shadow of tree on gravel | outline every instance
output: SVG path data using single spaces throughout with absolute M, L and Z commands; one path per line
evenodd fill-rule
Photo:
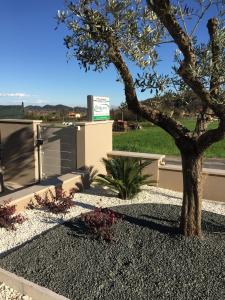
M 126 222 L 142 227 L 148 228 L 151 230 L 157 231 L 161 233 L 169 236 L 176 239 L 178 235 L 182 235 L 179 227 L 180 219 L 180 215 L 177 219 L 169 218 L 171 217 L 165 218 L 158 218 L 152 215 L 142 214 L 140 216 L 136 217 L 123 213 L 123 218 L 122 222 Z M 213 217 L 209 217 L 208 215 L 203 212 L 202 221 L 202 227 L 203 233 L 218 234 L 225 234 L 225 226 L 224 222 L 215 221 Z M 83 221 L 79 217 L 74 219 L 73 219 L 63 224 L 67 227 L 72 231 L 67 233 L 70 235 L 72 235 L 75 237 L 84 238 L 88 238 L 90 235 L 88 230 Z M 95 206 L 86 204 L 80 202 L 79 205 L 92 210 L 92 209 L 96 208 Z
M 172 227 L 168 225 L 164 224 L 159 224 L 161 223 L 151 221 L 144 219 L 138 218 L 131 216 L 123 214 L 124 218 L 123 220 L 124 220 L 132 224 L 134 224 L 143 227 L 147 227 L 150 229 L 155 230 L 161 233 L 171 235 L 176 235 L 181 233 L 179 227 L 174 226 Z M 165 219 L 166 222 L 171 222 L 170 220 Z M 178 223 L 175 221 L 171 221 L 175 223 Z M 156 220 L 158 219 L 156 218 L 155 218 Z M 158 220 L 160 220 L 159 218 Z
M 62 225 L 66 227 L 71 231 L 67 232 L 68 235 L 79 238 L 87 239 L 89 235 L 89 233 L 88 229 L 85 225 L 83 221 L 79 218 L 75 218 L 77 219 L 70 220 Z
M 146 227 L 150 229 L 155 230 L 159 232 L 164 234 L 175 235 L 180 234 L 180 230 L 178 227 L 174 226 L 170 226 L 165 224 L 161 224 L 157 222 L 150 221 L 145 219 L 134 217 L 129 215 L 123 214 L 123 218 L 122 222 L 125 221 L 130 223 L 131 224 L 137 225 L 141 227 Z M 65 223 L 64 222 L 64 226 L 69 228 L 73 233 L 68 233 L 69 235 L 73 235 L 77 237 L 83 237 L 88 234 L 88 230 L 80 218 L 77 218 L 72 220 Z M 165 219 L 165 221 L 169 222 L 178 223 L 175 221 L 173 221 Z
M 203 232 L 211 233 L 213 234 L 220 233 L 225 234 L 225 224 L 216 222 L 216 221 L 212 219 L 210 220 L 206 220 L 204 217 L 202 223 L 202 228 Z
M 212 233 L 224 233 L 225 235 L 225 224 L 217 222 L 212 218 L 213 219 L 210 219 L 208 218 L 210 217 L 204 218 L 204 213 L 203 211 L 202 224 L 202 228 L 203 232 Z M 162 218 L 158 218 L 150 215 L 142 215 L 143 217 L 160 221 L 162 221 L 173 224 L 178 227 L 179 226 L 180 218 L 180 217 L 176 220 L 171 220 Z M 164 226 L 164 225 L 157 223 L 156 223 L 157 225 Z M 152 229 L 156 229 L 157 230 L 156 228 L 152 227 Z M 159 230 L 158 230 L 158 231 L 162 232 Z
M 179 223 L 179 220 L 172 220 L 160 218 L 157 218 L 153 216 L 147 215 L 142 215 L 142 217 L 143 217 L 156 220 L 163 221 L 170 223 L 177 224 L 178 221 Z

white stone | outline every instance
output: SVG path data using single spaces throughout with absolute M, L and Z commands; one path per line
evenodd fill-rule
M 122 200 L 114 196 L 110 197 L 108 196 L 112 195 L 108 190 L 96 188 L 92 188 L 82 193 L 76 193 L 74 197 L 75 205 L 68 214 L 62 215 L 64 214 L 57 215 L 40 210 L 26 210 L 23 214 L 28 220 L 21 224 L 16 226 L 18 230 L 12 231 L 7 231 L 3 228 L 0 228 L 0 254 L 21 244 L 31 239 L 35 236 L 71 218 L 79 215 L 82 213 L 90 211 L 92 207 L 109 207 L 132 204 L 145 203 L 154 203 L 163 204 L 182 205 L 182 193 L 155 187 L 144 186 L 139 194 L 133 200 Z M 205 200 L 203 200 L 202 209 L 208 211 L 220 214 L 225 215 L 225 203 L 221 203 Z

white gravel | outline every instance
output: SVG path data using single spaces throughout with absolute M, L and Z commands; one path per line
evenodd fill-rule
M 0 282 L 0 300 L 32 300 L 32 298 L 26 295 L 23 295 L 15 290 L 4 284 L 5 283 Z
M 27 210 L 22 214 L 28 219 L 22 224 L 17 226 L 17 230 L 11 231 L 7 231 L 3 228 L 0 228 L 0 254 L 1 254 L 20 245 L 47 230 L 66 220 L 79 215 L 82 213 L 87 212 L 96 207 L 108 207 L 140 203 L 155 203 L 164 204 L 181 205 L 182 201 L 182 193 L 154 187 L 144 186 L 141 192 L 132 200 L 122 200 L 112 195 L 108 190 L 104 190 L 100 188 L 92 188 L 82 193 L 75 193 L 74 199 L 76 204 L 67 215 L 56 215 L 40 210 L 35 209 L 33 210 Z M 207 200 L 203 200 L 203 210 L 225 215 L 225 204 Z

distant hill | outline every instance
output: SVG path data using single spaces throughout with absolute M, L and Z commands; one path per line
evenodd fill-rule
M 28 111 L 28 110 L 31 111 L 50 111 L 48 112 L 53 111 L 57 112 L 64 111 L 70 111 L 81 112 L 86 113 L 87 109 L 88 108 L 78 106 L 74 107 L 67 106 L 60 104 L 56 105 L 47 105 L 43 106 L 31 105 L 25 107 L 25 110 Z
M 73 108 L 68 106 L 67 106 L 59 104 L 57 105 L 46 105 L 42 106 L 34 105 L 30 105 L 25 107 L 26 110 L 36 110 L 43 111 L 41 110 L 50 111 L 60 111 L 65 110 L 69 111 Z

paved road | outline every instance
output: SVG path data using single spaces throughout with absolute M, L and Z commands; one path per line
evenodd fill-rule
M 203 167 L 205 168 L 209 168 L 216 169 L 225 170 L 225 159 L 215 158 L 217 159 L 205 159 L 204 162 Z M 165 164 L 181 165 L 181 161 L 180 157 L 172 156 L 166 156 L 165 162 L 167 163 Z

